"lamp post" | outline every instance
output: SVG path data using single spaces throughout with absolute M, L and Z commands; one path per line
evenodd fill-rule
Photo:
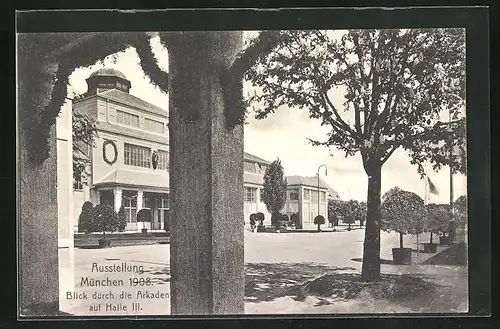
M 319 166 L 317 170 L 317 180 L 318 204 L 318 215 L 320 215 L 320 171 L 321 167 L 325 167 L 325 176 L 327 176 L 327 166 L 324 164 L 323 164 Z

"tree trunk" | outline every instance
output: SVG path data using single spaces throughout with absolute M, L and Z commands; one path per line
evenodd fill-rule
M 434 233 L 430 232 L 430 244 L 434 243 L 433 242 L 433 234 Z
M 351 229 L 351 224 L 349 221 L 348 226 L 349 232 Z
M 363 248 L 362 280 L 367 281 L 375 281 L 380 279 L 380 226 L 381 214 L 380 210 L 381 200 L 381 163 L 376 163 L 370 167 L 364 168 L 368 175 L 367 210 L 365 228 L 365 236 Z
M 403 233 L 399 233 L 399 239 L 400 245 L 400 249 L 404 249 L 403 242 Z
M 317 224 L 317 231 L 320 232 L 320 224 Z
M 171 240 L 170 244 L 171 274 L 171 315 L 244 314 L 244 226 L 240 224 L 243 217 L 243 126 L 238 126 L 231 131 L 226 128 L 223 92 L 220 79 L 221 69 L 227 69 L 242 48 L 242 32 L 175 32 L 168 35 L 169 71 L 171 79 L 169 94 L 170 173 L 171 209 Z

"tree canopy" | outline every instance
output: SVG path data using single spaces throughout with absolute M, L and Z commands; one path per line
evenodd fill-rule
M 446 234 L 449 229 L 450 215 L 450 204 L 429 204 L 426 206 L 427 214 L 427 231 L 434 233 L 442 234 Z
M 325 141 L 312 141 L 314 145 L 333 146 L 346 152 L 346 156 L 361 152 L 365 166 L 372 161 L 383 163 L 400 147 L 408 151 L 412 163 L 418 165 L 418 171 L 423 174 L 423 161 L 431 161 L 436 170 L 449 162 L 444 141 L 462 146 L 465 121 L 459 112 L 465 103 L 465 33 L 463 29 L 431 29 L 379 30 L 367 29 L 344 31 L 291 31 L 281 32 L 288 36 L 267 56 L 262 57 L 247 73 L 246 77 L 258 90 L 247 99 L 254 107 L 257 118 L 263 118 L 284 106 L 309 110 L 311 118 L 319 119 L 322 125 L 328 126 L 331 130 Z M 443 111 L 450 111 L 453 120 L 450 124 L 440 120 Z M 465 171 L 462 162 L 457 158 L 453 165 L 454 170 Z M 335 98 L 336 91 L 343 95 L 343 102 L 338 102 Z
M 423 198 L 412 192 L 402 190 L 387 197 L 382 204 L 382 216 L 384 220 L 384 230 L 393 231 L 403 234 L 418 234 L 423 232 L 425 223 L 425 210 Z

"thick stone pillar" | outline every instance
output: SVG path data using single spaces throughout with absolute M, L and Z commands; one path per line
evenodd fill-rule
M 120 187 L 115 187 L 113 191 L 114 193 L 114 208 L 117 213 L 119 211 L 122 204 L 122 188 Z
M 169 132 L 170 136 L 171 228 L 170 256 L 171 284 L 171 315 L 208 314 L 244 314 L 244 265 L 243 186 L 243 126 L 228 131 L 225 124 L 224 106 L 220 75 L 222 68 L 228 68 L 242 47 L 242 32 L 187 32 L 170 35 L 168 40 L 170 85 L 169 93 L 170 121 Z M 194 110 L 199 112 L 199 117 L 189 123 L 182 115 Z
M 52 128 L 49 139 L 50 151 L 50 157 L 40 165 L 34 164 L 28 160 L 28 153 L 27 136 L 31 133 L 19 124 L 19 186 L 20 190 L 19 199 L 19 232 L 18 236 L 19 250 L 19 299 L 21 316 L 35 316 L 56 314 L 59 308 L 58 231 L 57 178 L 56 143 L 55 126 Z

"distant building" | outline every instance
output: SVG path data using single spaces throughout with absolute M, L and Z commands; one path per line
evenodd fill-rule
M 318 214 L 324 216 L 327 223 L 328 220 L 328 209 L 327 200 L 330 198 L 334 198 L 338 199 L 338 193 L 332 189 L 328 184 L 321 179 L 319 179 L 319 187 L 318 185 L 318 177 L 287 176 L 288 189 L 287 194 L 287 201 L 283 210 L 283 212 L 290 216 L 294 213 L 298 213 L 303 228 L 310 228 L 315 227 L 314 223 L 314 219 Z M 319 204 L 318 201 L 318 189 L 319 191 Z

